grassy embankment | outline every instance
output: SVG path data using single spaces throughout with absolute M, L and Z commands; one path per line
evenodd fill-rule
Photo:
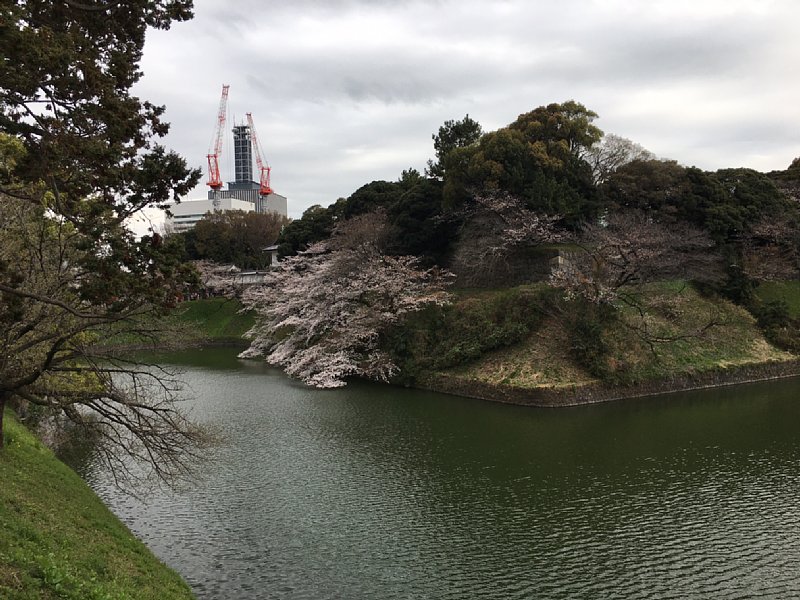
M 5 422 L 5 447 L 0 453 L 0 584 L 0 598 L 11 600 L 55 599 L 78 600 L 167 600 L 193 597 L 188 587 L 177 574 L 161 563 L 110 511 L 78 475 L 60 461 L 7 411 Z
M 420 381 L 443 376 L 450 381 L 473 382 L 511 387 L 520 390 L 539 390 L 604 385 L 623 386 L 712 372 L 732 372 L 738 367 L 786 362 L 798 358 L 769 344 L 749 311 L 720 297 L 704 295 L 683 282 L 665 282 L 648 286 L 639 293 L 640 309 L 624 306 L 612 313 L 598 314 L 590 306 L 560 302 L 545 286 L 526 286 L 510 290 L 460 294 L 454 306 L 437 320 L 423 314 L 414 318 L 400 343 L 393 341 L 395 349 L 413 357 L 404 367 Z M 766 288 L 761 293 L 784 294 L 789 304 L 800 308 L 800 288 L 790 285 Z M 440 327 L 443 335 L 431 335 Z
M 756 294 L 762 302 L 781 301 L 785 303 L 790 317 L 796 319 L 800 318 L 800 281 L 774 281 L 772 282 L 762 282 L 756 289 Z
M 625 385 L 702 373 L 733 371 L 737 367 L 792 361 L 798 356 L 775 347 L 766 339 L 753 316 L 745 309 L 717 296 L 702 294 L 690 285 L 680 281 L 652 284 L 639 291 L 641 310 L 625 306 L 612 315 L 592 315 L 585 305 L 565 304 L 554 290 L 541 283 L 500 290 L 457 290 L 454 304 L 446 309 L 432 309 L 413 315 L 406 324 L 386 338 L 387 348 L 399 359 L 404 383 L 418 384 L 433 376 L 529 390 L 569 388 L 594 385 Z M 186 331 L 186 340 L 226 342 L 238 340 L 252 326 L 253 316 L 239 313 L 239 303 L 219 298 L 183 303 L 170 318 L 172 324 Z M 800 281 L 762 284 L 756 291 L 762 301 L 782 299 L 788 306 L 790 317 L 800 317 Z
M 189 338 L 200 342 L 225 343 L 242 342 L 242 336 L 253 326 L 254 318 L 251 313 L 240 313 L 242 306 L 239 301 L 223 298 L 211 298 L 203 300 L 190 301 L 180 304 L 170 316 L 169 321 L 176 326 L 182 326 Z
M 104 505 L 78 475 L 60 461 L 9 413 L 5 417 L 5 447 L 0 453 L 0 599 L 51 599 L 83 600 L 192 598 L 189 589 L 179 576 L 157 560 Z M 161 345 L 178 347 L 211 343 L 242 343 L 242 336 L 253 324 L 253 315 L 240 313 L 241 305 L 238 301 L 214 298 L 183 303 L 156 329 L 164 329 Z M 146 344 L 144 339 L 128 335 L 112 335 L 107 338 L 112 344 L 133 347 Z
M 241 313 L 242 305 L 238 300 L 222 298 L 211 298 L 181 303 L 165 318 L 153 321 L 151 317 L 141 318 L 135 327 L 151 335 L 135 334 L 112 329 L 99 339 L 98 343 L 125 350 L 180 349 L 208 344 L 244 344 L 243 335 L 253 326 L 254 318 L 251 313 Z

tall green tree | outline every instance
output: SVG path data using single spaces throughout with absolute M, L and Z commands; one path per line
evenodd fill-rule
M 591 167 L 585 159 L 588 149 L 600 140 L 603 132 L 592 124 L 597 115 L 577 102 L 568 101 L 562 104 L 550 104 L 521 115 L 508 126 L 486 134 L 474 145 L 454 149 L 448 155 L 443 196 L 446 207 L 452 208 L 469 201 L 470 197 L 483 193 L 506 192 L 526 200 L 531 210 L 552 214 L 560 214 L 568 222 L 574 224 L 595 218 L 599 206 Z
M 326 239 L 331 236 L 335 223 L 335 205 L 326 208 L 319 205 L 313 205 L 306 209 L 300 219 L 294 220 L 283 229 L 278 239 L 280 257 L 293 255 L 311 245 L 312 243 Z
M 532 150 L 541 165 L 546 168 L 565 168 L 572 158 L 583 158 L 590 148 L 601 140 L 604 132 L 592 123 L 598 115 L 573 99 L 561 103 L 553 103 L 522 114 L 510 125 L 509 129 L 521 132 L 527 143 L 532 144 Z
M 0 415 L 9 401 L 37 406 L 73 422 L 109 444 L 103 456 L 125 468 L 125 454 L 145 458 L 157 474 L 167 477 L 183 472 L 201 437 L 176 406 L 173 385 L 149 370 L 119 359 L 107 344 L 116 335 L 150 335 L 144 317 L 165 312 L 194 275 L 179 265 L 174 245 L 155 234 L 138 239 L 124 226 L 125 220 L 149 206 L 162 206 L 188 192 L 199 181 L 199 172 L 189 169 L 182 158 L 156 142 L 169 131 L 162 119 L 164 108 L 139 99 L 130 91 L 142 75 L 139 65 L 148 28 L 165 29 L 192 16 L 191 0 L 132 0 L 125 3 L 63 0 L 17 0 L 0 5 L 0 47 L 6 60 L 0 61 L 0 128 L 3 134 L 0 186 L 2 212 L 0 275 L 4 327 L 0 363 Z
M 448 120 L 439 128 L 438 133 L 432 135 L 436 160 L 429 160 L 426 173 L 430 177 L 443 178 L 447 169 L 447 158 L 450 153 L 458 148 L 468 147 L 478 142 L 483 132 L 480 124 L 466 114 L 464 118 L 459 120 Z

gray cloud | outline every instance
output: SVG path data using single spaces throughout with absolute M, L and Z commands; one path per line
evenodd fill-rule
M 166 106 L 173 126 L 167 142 L 195 165 L 204 163 L 222 82 L 231 84 L 230 112 L 239 119 L 253 111 L 277 190 L 290 198 L 290 212 L 297 217 L 311 204 L 327 204 L 373 179 L 397 177 L 402 169 L 413 166 L 421 170 L 432 153 L 431 135 L 444 120 L 469 114 L 492 130 L 539 105 L 574 98 L 600 114 L 599 127 L 638 141 L 658 154 L 702 167 L 749 166 L 764 170 L 783 168 L 800 152 L 800 84 L 793 75 L 800 58 L 800 41 L 794 30 L 800 19 L 800 4 L 792 0 L 656 0 L 644 4 L 620 0 L 564 0 L 560 2 L 486 1 L 301 0 L 293 2 L 196 0 L 196 20 L 149 36 L 143 64 L 145 76 L 137 92 Z

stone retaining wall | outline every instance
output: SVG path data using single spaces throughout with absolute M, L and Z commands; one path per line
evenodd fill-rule
M 435 375 L 421 383 L 420 387 L 439 392 L 505 403 L 543 407 L 564 407 L 682 391 L 716 387 L 797 376 L 800 376 L 800 359 L 783 362 L 759 363 L 718 369 L 701 373 L 675 375 L 671 377 L 629 385 L 591 384 L 571 387 L 527 389 L 499 384 L 492 384 L 443 375 Z

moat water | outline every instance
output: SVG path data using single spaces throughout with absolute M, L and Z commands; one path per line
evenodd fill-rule
M 169 355 L 160 360 L 183 367 L 195 399 L 190 402 L 195 417 L 222 430 L 227 442 L 210 453 L 198 486 L 181 492 L 152 491 L 145 502 L 120 494 L 102 470 L 90 467 L 87 477 L 103 499 L 154 552 L 186 579 L 200 599 L 681 598 L 800 598 L 800 380 L 796 379 L 555 410 L 518 407 L 364 383 L 333 391 L 313 391 L 261 363 L 239 360 L 232 349 L 207 349 Z

